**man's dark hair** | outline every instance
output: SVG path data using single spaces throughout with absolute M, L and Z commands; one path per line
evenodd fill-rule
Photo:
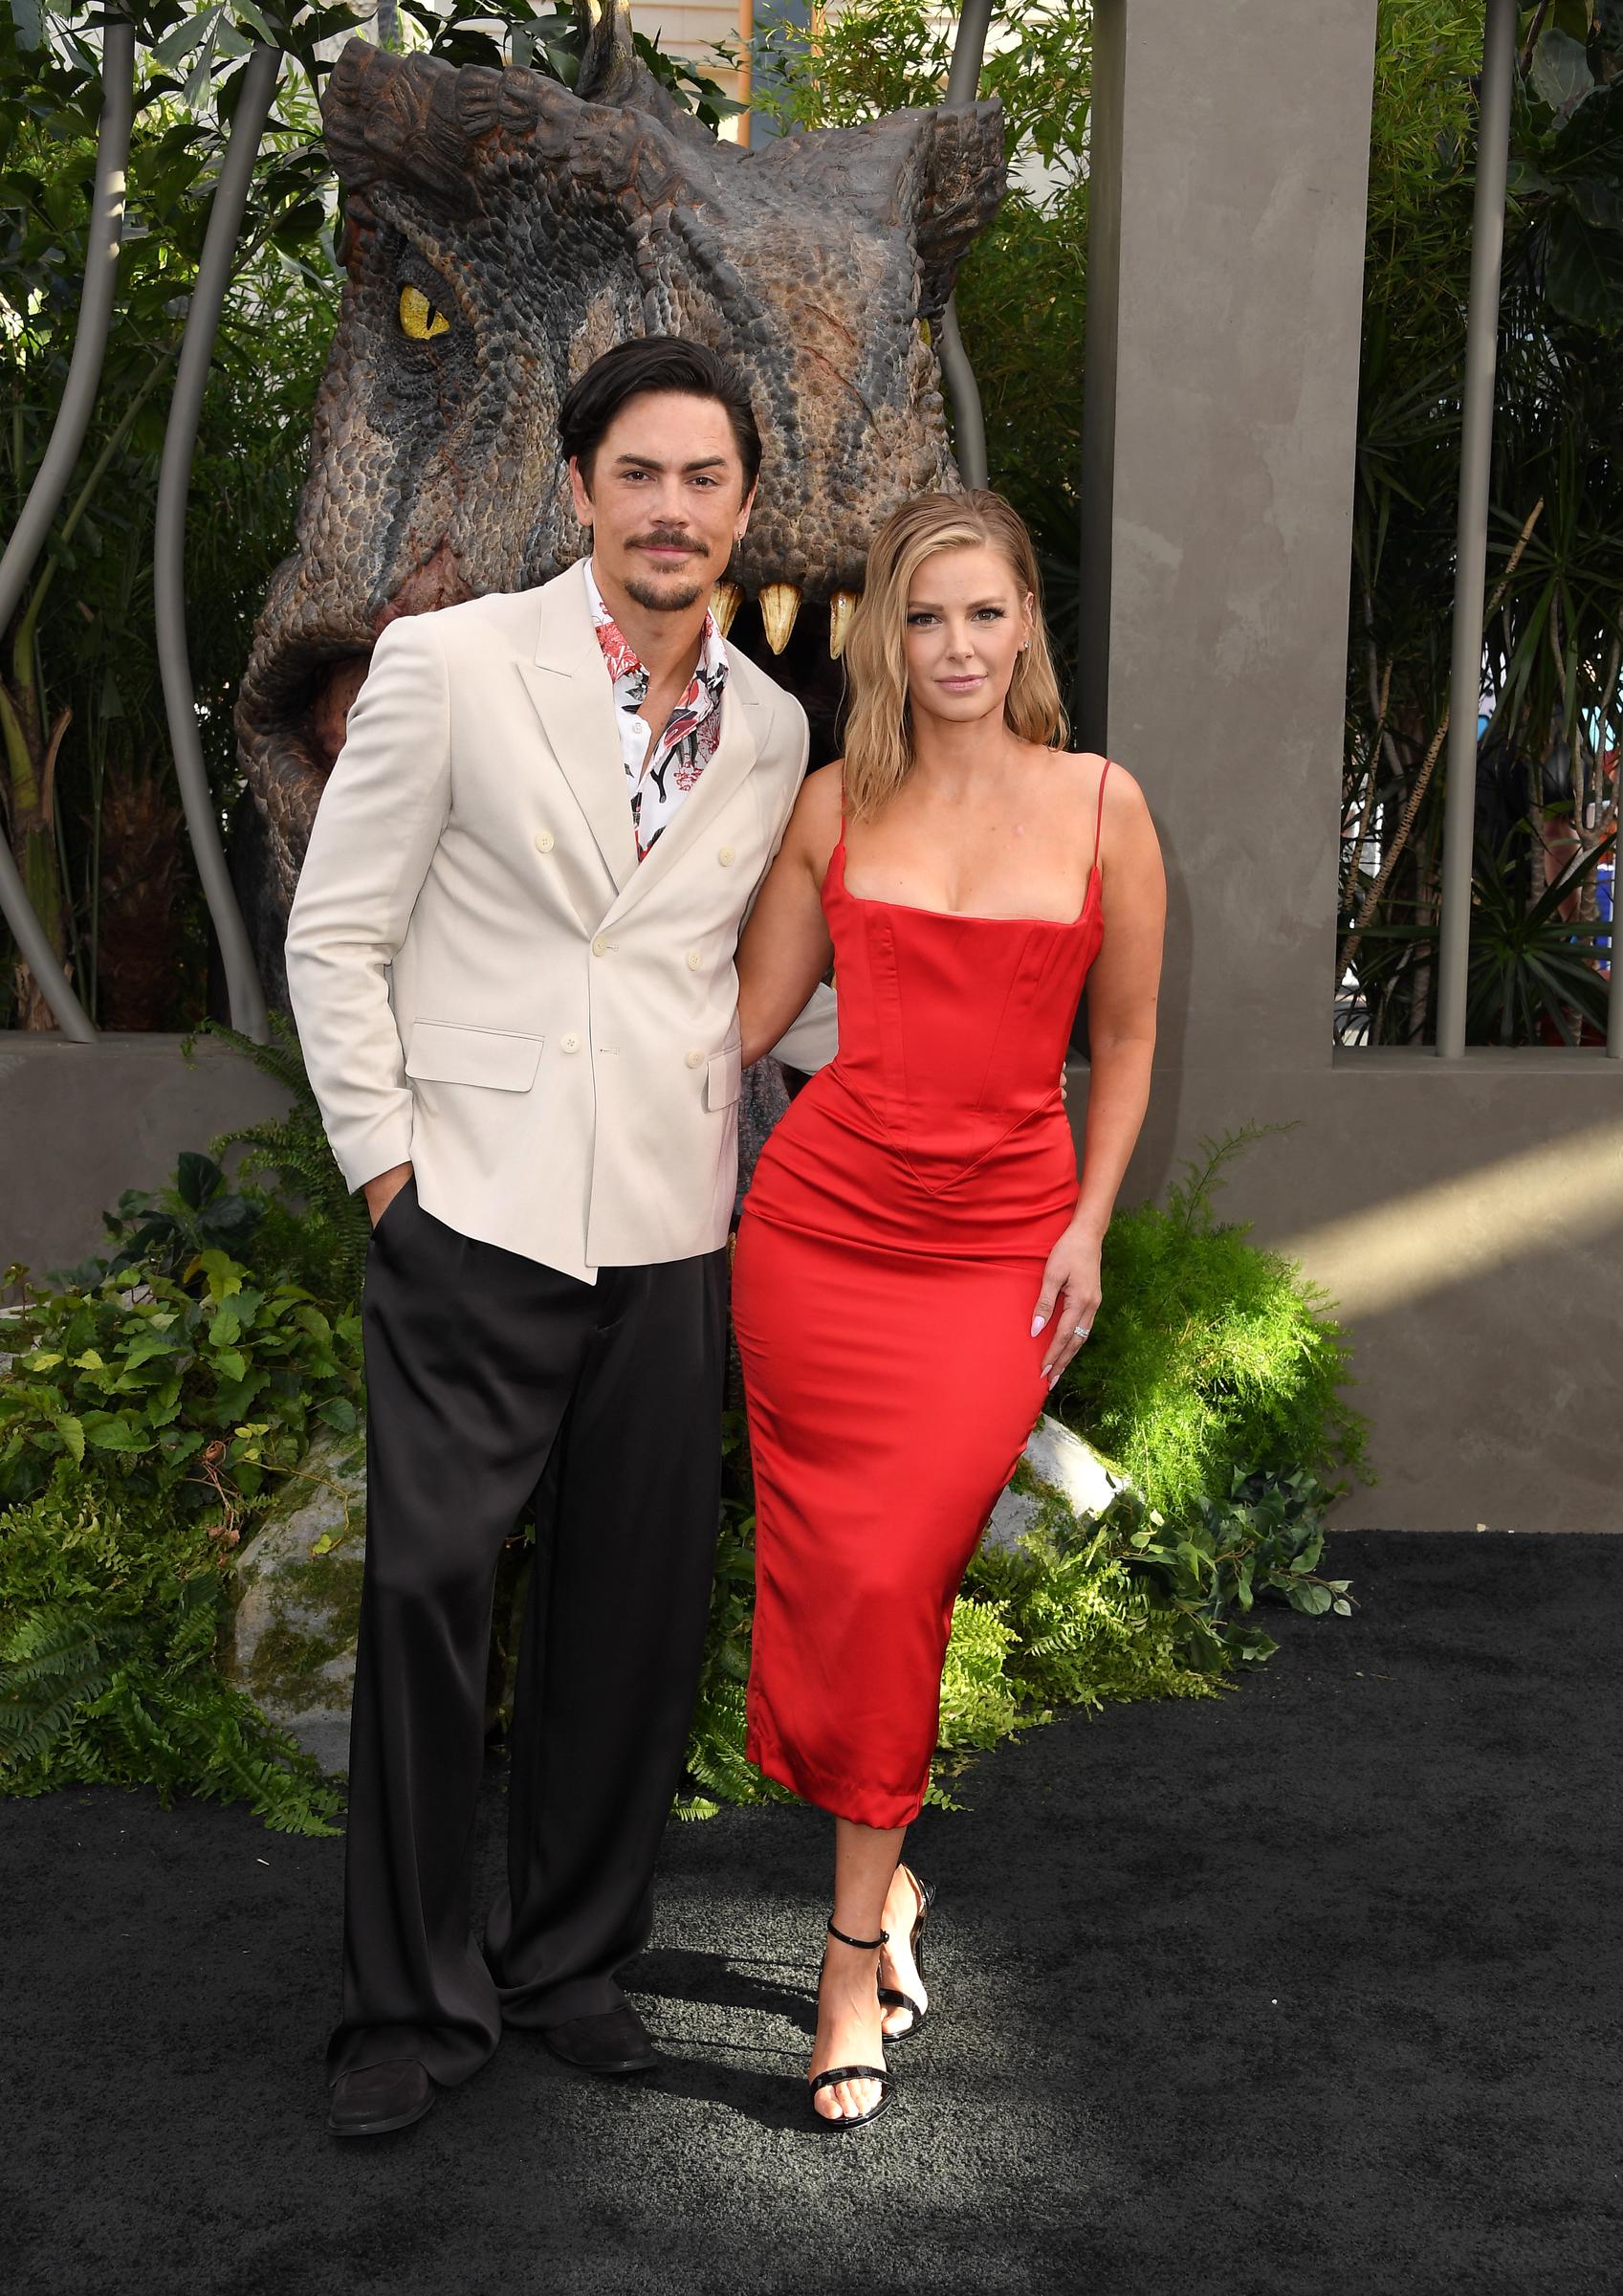
M 713 400 L 726 409 L 744 470 L 746 497 L 756 481 L 761 462 L 761 441 L 748 389 L 735 370 L 705 343 L 670 336 L 658 335 L 628 340 L 598 358 L 567 391 L 559 409 L 558 424 L 560 453 L 566 462 L 573 455 L 589 486 L 595 453 L 608 427 L 624 406 L 635 396 L 657 392 L 674 392 Z

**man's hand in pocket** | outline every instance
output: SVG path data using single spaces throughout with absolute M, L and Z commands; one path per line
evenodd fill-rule
M 363 1187 L 372 1227 L 376 1227 L 388 1204 L 412 1177 L 414 1168 L 408 1161 L 392 1167 L 364 1183 Z

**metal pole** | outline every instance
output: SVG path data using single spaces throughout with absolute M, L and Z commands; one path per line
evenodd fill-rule
M 964 106 L 976 101 L 993 11 L 993 0 L 968 0 L 961 11 L 944 101 L 949 106 Z
M 947 385 L 954 413 L 954 452 L 964 488 L 984 489 L 990 480 L 982 408 L 975 375 L 961 338 L 956 314 L 954 294 L 946 304 L 938 328 L 937 352 L 943 378 Z
M 1486 545 L 1494 396 L 1511 100 L 1518 23 L 1518 0 L 1487 0 L 1472 230 L 1472 256 L 1468 307 L 1441 885 L 1437 1054 L 1457 1059 L 1464 1052 L 1478 750 L 1478 714 L 1481 689 Z
M 159 480 L 154 548 L 154 599 L 159 658 L 170 736 L 189 834 L 226 972 L 232 1027 L 257 1043 L 269 1041 L 265 1001 L 244 918 L 230 879 L 199 736 L 186 639 L 184 585 L 185 531 L 192 460 L 211 356 L 254 164 L 276 85 L 282 52 L 258 44 L 250 55 L 210 211 L 177 367 Z
M 9 626 L 51 529 L 84 441 L 99 388 L 121 243 L 127 162 L 134 108 L 135 31 L 127 21 L 110 20 L 105 27 L 102 53 L 102 98 L 91 221 L 77 327 L 64 393 L 47 448 L 0 565 L 0 632 Z M 0 908 L 20 952 L 65 1038 L 94 1043 L 97 1034 L 33 908 L 8 844 L 0 837 Z
M 953 405 L 955 458 L 965 488 L 983 488 L 989 483 L 983 415 L 977 386 L 959 330 L 954 292 L 946 306 L 939 330 L 938 359 Z M 949 106 L 965 106 L 976 101 L 994 0 L 969 0 L 960 14 L 944 102 Z
M 1623 1062 L 1623 952 L 1620 948 L 1620 923 L 1617 905 L 1617 845 L 1613 844 L 1612 912 L 1610 929 L 1610 971 L 1606 1056 Z M 1602 744 L 1605 740 L 1605 727 L 1603 722 L 1598 736 Z

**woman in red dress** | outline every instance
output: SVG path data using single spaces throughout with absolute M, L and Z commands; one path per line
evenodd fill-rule
M 891 2097 L 881 2044 L 920 2029 L 928 2005 L 918 1964 L 931 1894 L 899 1861 L 906 1827 L 921 1808 L 936 1741 L 942 1663 L 961 1576 L 1056 1378 L 1086 1336 L 1100 1301 L 1100 1247 L 1148 1099 L 1164 906 L 1158 844 L 1136 784 L 1099 756 L 1066 753 L 1030 535 L 1000 497 L 976 492 L 917 497 L 877 533 L 845 652 L 852 695 L 844 761 L 810 777 L 738 948 L 743 1060 L 774 1044 L 834 961 L 840 1053 L 797 1098 L 761 1156 L 740 1223 L 733 1287 L 757 1499 L 756 1633 L 748 1702 L 749 1755 L 764 1772 L 835 1816 L 834 1908 L 820 1982 L 811 2105 L 826 2128 L 866 2126 Z M 1090 1074 L 1081 1189 L 1059 1078 L 1084 980 L 1088 980 Z

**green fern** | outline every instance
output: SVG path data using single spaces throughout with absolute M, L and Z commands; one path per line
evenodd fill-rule
M 218 1542 L 198 1525 L 168 1520 L 148 1501 L 125 1513 L 106 1498 L 82 1490 L 70 1505 L 55 1491 L 0 1513 L 0 1792 L 27 1796 L 76 1784 L 152 1785 L 165 1805 L 179 1793 L 244 1799 L 274 1828 L 308 1834 L 329 1833 L 340 1801 L 315 1763 L 218 1673 L 216 1655 L 222 1579 Z

